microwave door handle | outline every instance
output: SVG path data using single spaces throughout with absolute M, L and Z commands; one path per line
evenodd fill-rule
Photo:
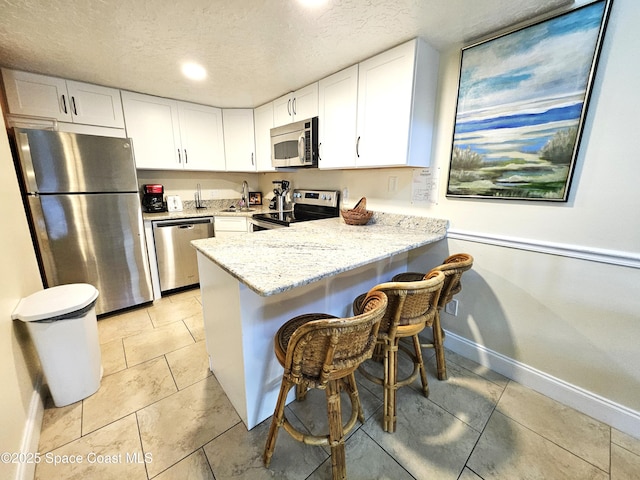
M 306 139 L 304 133 L 299 137 L 298 142 L 298 155 L 300 162 L 300 163 L 304 163 L 305 159 L 304 157 L 305 155 Z

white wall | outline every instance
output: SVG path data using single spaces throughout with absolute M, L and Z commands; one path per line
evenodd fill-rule
M 39 367 L 23 324 L 11 320 L 11 315 L 20 298 L 42 289 L 42 285 L 19 191 L 7 136 L 0 134 L 0 203 L 3 207 L 3 220 L 6 224 L 0 239 L 0 263 L 3 267 L 0 280 L 0 452 L 20 452 L 23 446 L 34 452 L 37 447 L 37 433 L 40 429 L 42 405 L 33 405 L 40 400 L 33 394 Z M 0 478 L 7 479 L 14 478 L 18 475 L 28 478 L 32 473 L 19 472 L 19 465 L 0 463 Z M 2 111 L 0 106 L 0 131 L 4 131 L 4 123 Z M 35 430 L 36 438 L 29 437 Z M 27 464 L 21 467 L 31 468 Z
M 640 438 L 640 346 L 640 172 L 638 120 L 640 109 L 640 36 L 636 33 L 640 22 L 640 10 L 634 0 L 615 0 L 605 38 L 568 203 L 559 203 L 445 198 L 445 192 L 458 86 L 460 49 L 442 53 L 439 104 L 432 167 L 441 171 L 437 205 L 411 204 L 412 169 L 389 169 L 354 171 L 306 171 L 290 175 L 264 174 L 259 181 L 265 189 L 274 177 L 291 178 L 294 187 L 350 188 L 350 203 L 366 195 L 369 208 L 449 218 L 452 232 L 448 241 L 415 259 L 413 266 L 426 271 L 450 253 L 465 251 L 475 256 L 474 270 L 465 277 L 458 318 L 443 314 L 444 327 L 451 332 L 448 345 L 455 347 L 454 339 L 480 347 L 474 354 L 468 347 L 465 352 L 521 381 L 519 366 L 547 378 L 541 389 Z M 397 192 L 388 192 L 388 177 L 397 176 Z M 630 417 L 636 419 L 631 423 L 623 421 Z M 557 392 L 548 388 L 554 382 Z M 598 261 L 582 259 L 593 256 Z

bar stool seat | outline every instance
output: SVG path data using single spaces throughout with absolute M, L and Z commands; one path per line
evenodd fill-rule
M 269 466 L 275 447 L 279 428 L 283 427 L 295 440 L 312 445 L 329 445 L 331 449 L 333 480 L 346 479 L 345 437 L 353 428 L 358 420 L 364 424 L 364 417 L 359 399 L 354 372 L 363 361 L 371 357 L 374 348 L 381 319 L 387 307 L 387 296 L 382 292 L 373 292 L 363 300 L 363 310 L 361 314 L 350 318 L 340 318 L 326 314 L 304 314 L 289 320 L 277 332 L 274 339 L 275 356 L 284 368 L 282 382 L 264 451 L 263 460 L 265 467 Z M 287 394 L 296 385 L 296 400 L 303 400 L 309 388 L 324 389 L 326 393 L 329 430 L 327 435 L 318 436 L 299 431 L 291 425 L 284 413 Z M 351 416 L 346 424 L 342 424 L 340 397 L 341 388 L 348 392 L 351 403 Z

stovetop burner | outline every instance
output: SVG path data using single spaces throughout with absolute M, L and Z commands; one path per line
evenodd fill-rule
M 293 210 L 280 212 L 274 212 L 258 214 L 254 214 L 252 218 L 280 225 L 287 226 L 292 223 L 336 217 L 339 217 L 339 192 L 334 190 L 306 190 L 298 189 L 293 191 Z

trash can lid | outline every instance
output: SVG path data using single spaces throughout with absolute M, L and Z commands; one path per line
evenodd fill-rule
M 20 300 L 12 315 L 12 319 L 27 322 L 40 321 L 62 316 L 81 310 L 94 302 L 98 296 L 98 290 L 90 284 L 68 284 L 53 287 L 42 290 Z

